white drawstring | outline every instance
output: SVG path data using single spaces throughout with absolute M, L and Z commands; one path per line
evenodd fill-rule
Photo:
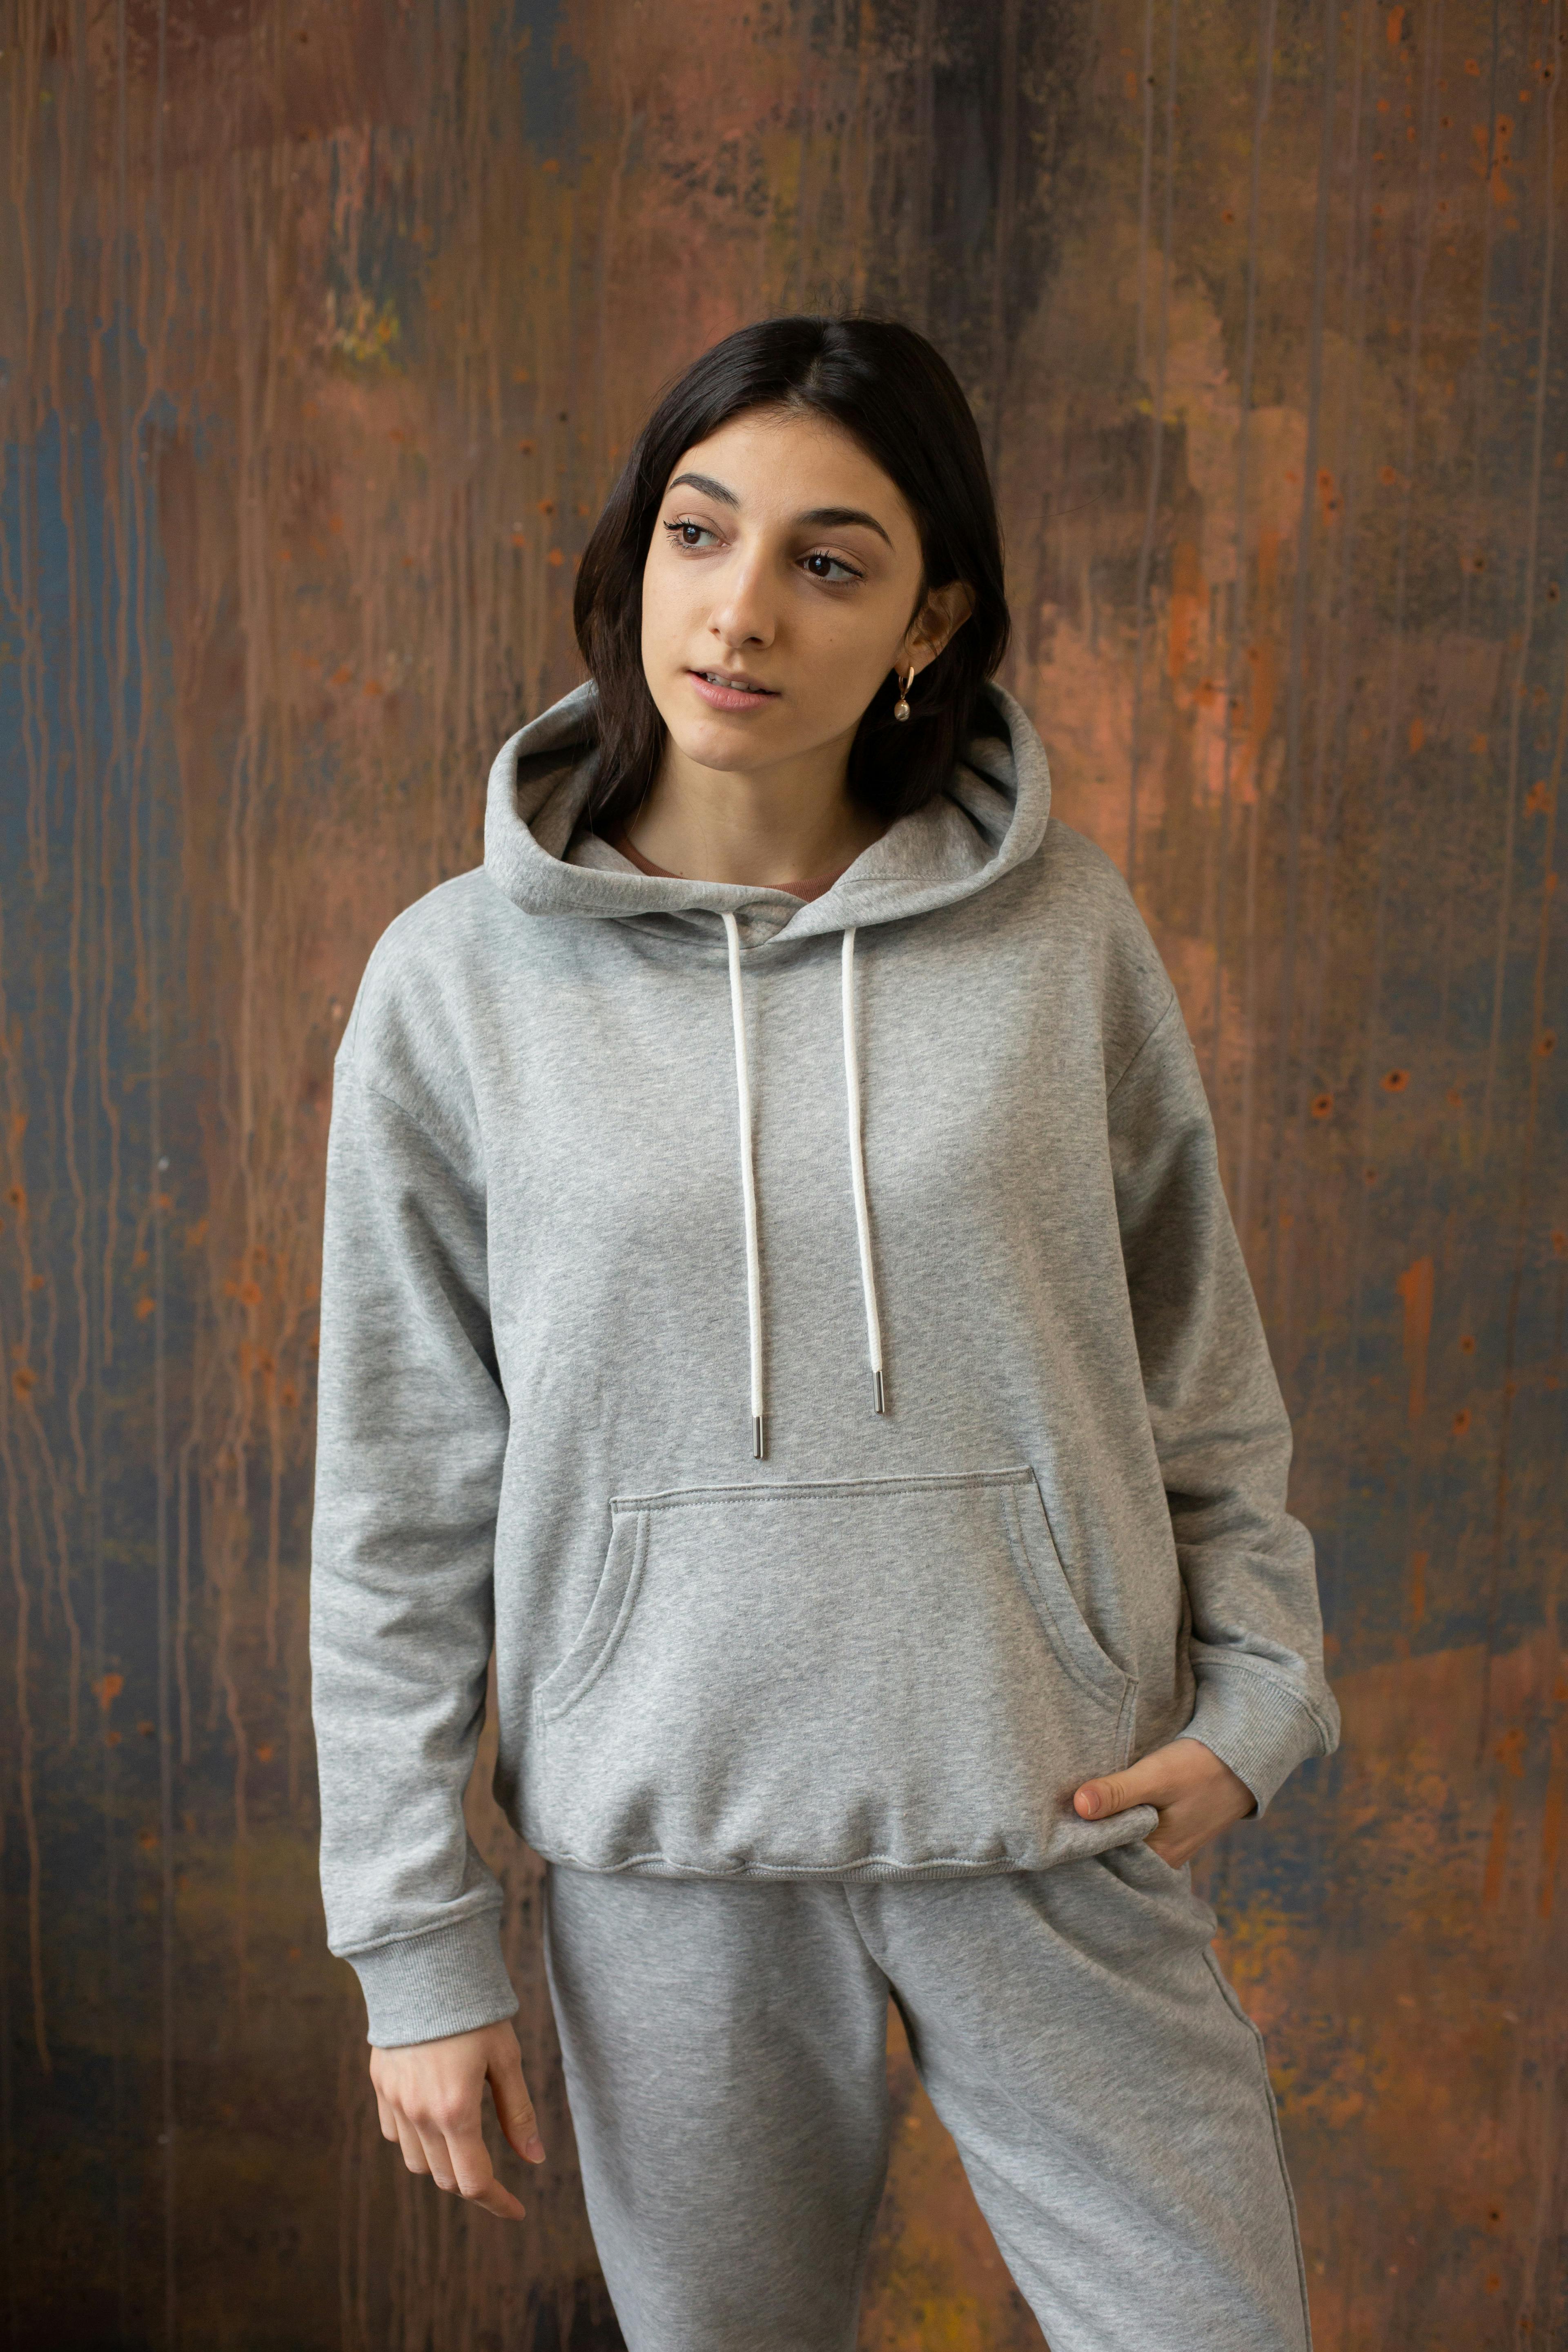
M 732 912 L 722 911 L 728 946 L 746 1247 L 753 1458 L 764 1457 L 764 1437 L 760 1265 L 752 1148 L 752 1120 L 745 1036 L 738 923 Z
M 856 1010 L 854 949 L 857 929 L 847 926 L 843 934 L 842 982 L 844 1055 L 847 1119 L 856 1221 L 876 1413 L 884 1414 L 885 1407 L 880 1327 L 872 1260 L 861 1127 L 861 1104 L 855 1015 Z
M 753 1155 L 752 1115 L 745 1033 L 739 928 L 734 914 L 721 910 L 727 938 L 746 1252 L 753 1459 L 765 1454 L 760 1256 Z M 872 1257 L 861 1127 L 862 1114 L 856 1026 L 855 926 L 843 932 L 842 973 L 843 1044 L 852 1182 L 860 1269 L 876 1413 L 885 1414 L 881 1335 Z

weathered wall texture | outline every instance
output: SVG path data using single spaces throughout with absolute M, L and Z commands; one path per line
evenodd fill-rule
M 507 1929 L 555 2162 L 516 2235 L 408 2180 L 374 2130 L 357 1992 L 321 1944 L 304 1640 L 317 1238 L 331 1055 L 368 947 L 396 908 L 478 856 L 485 767 L 501 735 L 578 676 L 567 620 L 574 559 L 653 386 L 732 323 L 799 305 L 892 307 L 937 335 L 975 398 L 1004 495 L 1018 635 L 1007 673 L 1051 748 L 1060 811 L 1122 863 L 1174 971 L 1212 1088 L 1228 1184 L 1299 1431 L 1295 1499 L 1316 1531 L 1345 1745 L 1204 1865 L 1229 1970 L 1268 2036 L 1301 2210 L 1320 2352 L 1456 2352 L 1568 2342 L 1568 1945 L 1563 1352 L 1568 1271 L 1556 825 L 1568 731 L 1562 577 L 1568 537 L 1563 0 L 13 0 L 0 40 L 8 158 L 0 219 L 0 1611 L 4 1617 L 4 2296 L 14 2344 L 458 2351 L 615 2343 L 580 2210 L 536 1955 L 531 1872 L 479 1795 L 474 1815 L 512 1891 Z M 898 2059 L 899 2154 L 864 2322 L 868 2347 L 1037 2344 L 967 2200 L 951 2152 Z

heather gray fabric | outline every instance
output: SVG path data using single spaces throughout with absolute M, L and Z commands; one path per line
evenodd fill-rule
M 1056 2352 L 1308 2352 L 1304 2269 L 1263 2043 L 1213 1958 L 1214 1912 L 1143 1843 L 1043 1871 L 962 1882 L 676 1885 L 652 1878 L 554 1870 L 547 1877 L 546 1955 L 591 2224 L 629 2352 L 852 2352 L 862 2265 L 888 2157 L 885 2026 L 889 1989 L 902 2009 L 918 2067 L 1013 2274 Z
M 1264 1805 L 1297 1762 L 1334 1747 L 1339 1716 L 1324 1680 L 1311 1538 L 1285 1507 L 1290 1433 L 1220 1181 L 1205 1090 L 1169 977 L 1114 866 L 1050 813 L 1046 756 L 1024 711 L 1004 693 L 945 796 L 891 827 L 822 898 L 645 877 L 583 833 L 592 694 L 584 688 L 503 745 L 491 774 L 485 866 L 432 891 L 394 921 L 372 954 L 336 1062 L 323 1252 L 311 1641 L 329 1942 L 358 1969 L 377 2043 L 417 2042 L 512 2012 L 496 1921 L 501 1896 L 462 1819 L 493 1639 L 499 1690 L 498 1799 L 542 1855 L 590 1870 L 759 1880 L 925 1878 L 1032 1871 L 1140 1838 L 1157 1819 L 1146 1805 L 1091 1824 L 1070 1812 L 1071 1789 L 1188 1730 L 1229 1762 Z M 768 1454 L 752 1458 L 748 1289 L 725 910 L 738 919 L 760 1246 Z M 874 1412 L 847 1122 L 840 939 L 853 923 L 869 1234 L 884 1344 L 887 1413 Z

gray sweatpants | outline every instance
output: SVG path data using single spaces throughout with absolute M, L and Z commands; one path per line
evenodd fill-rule
M 887 2163 L 886 2000 L 899 2002 L 916 2063 L 1011 2272 L 1057 2352 L 1309 2352 L 1304 2268 L 1263 2044 L 1209 1948 L 1216 1915 L 1142 1842 L 1041 1873 L 898 1884 L 678 1882 L 552 1868 L 547 1875 L 544 1947 L 591 2224 L 630 2352 L 850 2352 L 863 2266 Z

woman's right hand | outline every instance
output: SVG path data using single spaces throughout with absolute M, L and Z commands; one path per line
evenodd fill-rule
M 481 2128 L 483 2088 L 488 2079 L 502 2131 L 515 2153 L 531 2163 L 542 2163 L 545 2153 L 523 2074 L 520 2046 L 512 2025 L 504 2021 L 483 2028 L 427 2042 L 386 2049 L 373 2047 L 370 2069 L 384 2138 L 399 2143 L 407 2168 L 504 2220 L 522 2220 L 526 2208 L 497 2179 Z

